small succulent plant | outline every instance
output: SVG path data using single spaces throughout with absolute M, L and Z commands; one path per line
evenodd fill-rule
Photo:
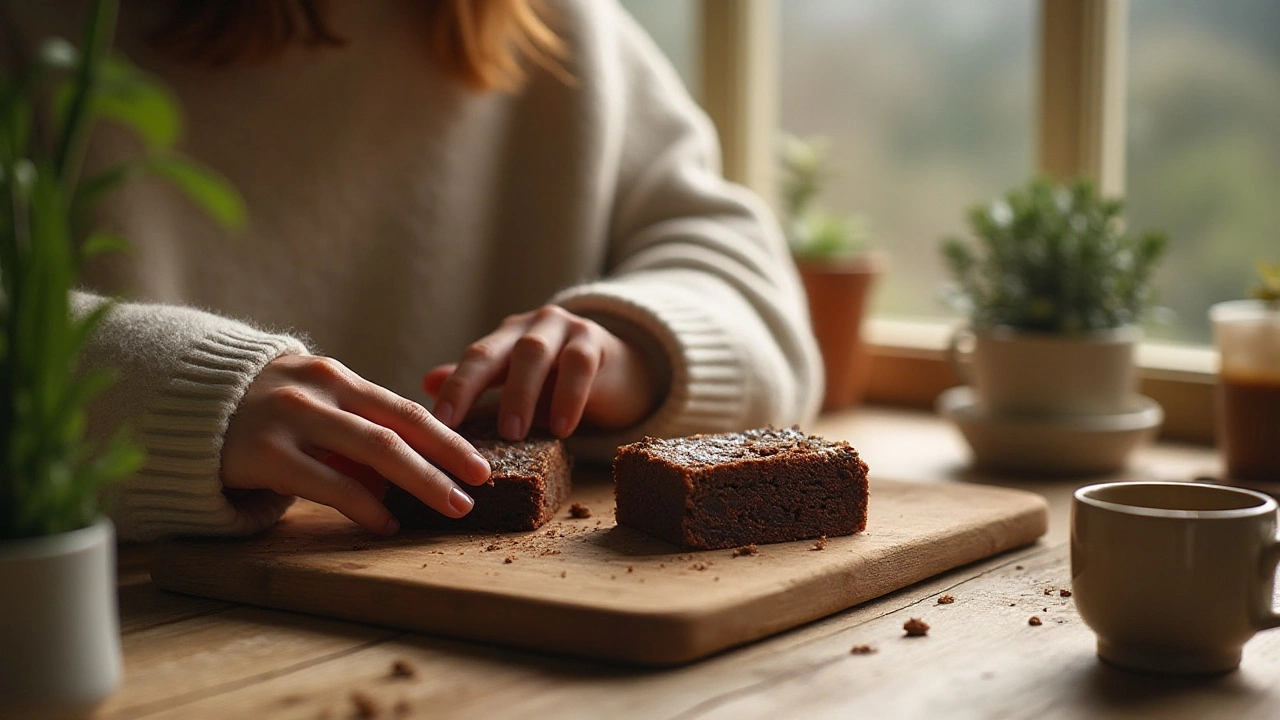
M 793 253 L 796 257 L 816 261 L 830 261 L 846 259 L 865 252 L 870 242 L 870 235 L 865 220 L 860 216 L 841 216 L 831 213 L 820 206 L 819 197 L 826 183 L 833 176 L 827 161 L 829 142 L 824 138 L 802 139 L 786 134 L 782 140 L 780 154 L 782 177 L 781 187 L 786 235 Z
M 1259 277 L 1258 284 L 1253 287 L 1250 294 L 1253 298 L 1269 302 L 1280 303 L 1280 263 L 1272 264 L 1261 262 L 1258 265 L 1258 273 Z
M 1151 276 L 1167 245 L 1167 236 L 1155 230 L 1129 234 L 1122 229 L 1122 200 L 1101 198 L 1091 182 L 1078 179 L 1062 186 L 1038 178 L 991 203 L 972 207 L 967 215 L 973 239 L 947 238 L 941 244 L 942 258 L 953 279 L 944 292 L 950 305 L 968 316 L 975 327 L 1008 326 L 1021 331 L 1060 334 L 1074 334 L 1111 329 L 1141 321 L 1152 304 Z

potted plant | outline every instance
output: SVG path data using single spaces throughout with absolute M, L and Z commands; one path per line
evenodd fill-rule
M 823 359 L 826 381 L 823 410 L 834 410 L 859 404 L 865 392 L 870 369 L 870 359 L 861 332 L 869 294 L 885 266 L 884 256 L 869 250 L 870 242 L 865 220 L 861 216 L 846 217 L 830 213 L 819 204 L 819 197 L 830 175 L 827 160 L 827 143 L 822 138 L 803 140 L 784 135 L 781 153 L 783 220 L 788 241 L 805 287 L 814 331 Z
M 942 258 L 954 281 L 946 293 L 951 305 L 969 317 L 969 327 L 952 338 L 953 358 L 958 339 L 967 334 L 975 338 L 971 379 L 977 399 L 992 413 L 1007 415 L 1101 415 L 1125 412 L 1137 388 L 1133 351 L 1142 334 L 1138 324 L 1152 304 L 1151 274 L 1166 248 L 1167 238 L 1160 232 L 1127 233 L 1121 223 L 1122 201 L 1101 198 L 1090 181 L 1078 180 L 1060 186 L 1039 178 L 991 204 L 971 208 L 968 218 L 974 241 L 948 238 L 941 245 Z
M 109 50 L 117 9 L 115 0 L 96 0 L 91 6 L 81 53 L 60 39 L 45 42 L 24 69 L 0 76 L 0 717 L 42 717 L 81 716 L 104 698 L 120 683 L 121 667 L 116 596 L 114 530 L 99 508 L 99 489 L 139 468 L 142 454 L 123 434 L 98 445 L 85 438 L 86 404 L 112 381 L 109 372 L 76 370 L 86 339 L 110 310 L 109 304 L 86 316 L 72 317 L 69 298 L 81 261 L 95 254 L 121 247 L 122 240 L 84 227 L 92 200 L 131 175 L 151 172 L 171 179 L 198 203 L 231 222 L 243 214 L 237 195 L 217 177 L 172 152 L 179 119 L 168 93 Z M 144 156 L 80 182 L 79 170 L 90 127 L 99 117 L 132 127 L 149 148 Z

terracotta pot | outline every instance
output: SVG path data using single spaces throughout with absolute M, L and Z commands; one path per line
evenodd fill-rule
M 845 261 L 829 262 L 796 260 L 806 289 L 814 332 L 823 358 L 826 381 L 823 410 L 828 411 L 851 407 L 860 403 L 865 393 L 870 369 L 870 357 L 861 335 L 862 323 L 871 289 L 884 270 L 886 259 L 878 253 L 869 253 Z

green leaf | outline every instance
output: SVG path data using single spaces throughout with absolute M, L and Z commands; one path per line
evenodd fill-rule
M 80 248 L 80 262 L 106 254 L 127 252 L 131 246 L 130 242 L 124 237 L 107 233 L 95 232 L 88 237 L 82 244 Z
M 150 173 L 167 179 L 180 189 L 193 201 L 228 229 L 239 230 L 245 225 L 247 214 L 243 200 L 232 184 L 224 177 L 211 169 L 175 154 L 167 154 L 151 158 L 147 164 Z

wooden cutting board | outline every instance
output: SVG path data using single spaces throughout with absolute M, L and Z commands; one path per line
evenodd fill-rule
M 592 508 L 590 519 L 570 519 L 566 510 L 539 531 L 498 536 L 409 533 L 386 539 L 368 536 L 330 508 L 299 502 L 273 530 L 248 539 L 180 539 L 161 544 L 153 560 L 152 577 L 161 588 L 191 594 L 520 647 L 655 665 L 681 664 L 806 623 L 954 568 L 1034 541 L 1047 530 L 1047 503 L 1038 494 L 970 484 L 928 484 L 872 479 L 869 528 L 863 534 L 829 539 L 819 552 L 811 541 L 760 546 L 757 556 L 734 557 L 730 550 L 688 552 L 614 524 L 612 485 L 579 482 L 570 500 Z

